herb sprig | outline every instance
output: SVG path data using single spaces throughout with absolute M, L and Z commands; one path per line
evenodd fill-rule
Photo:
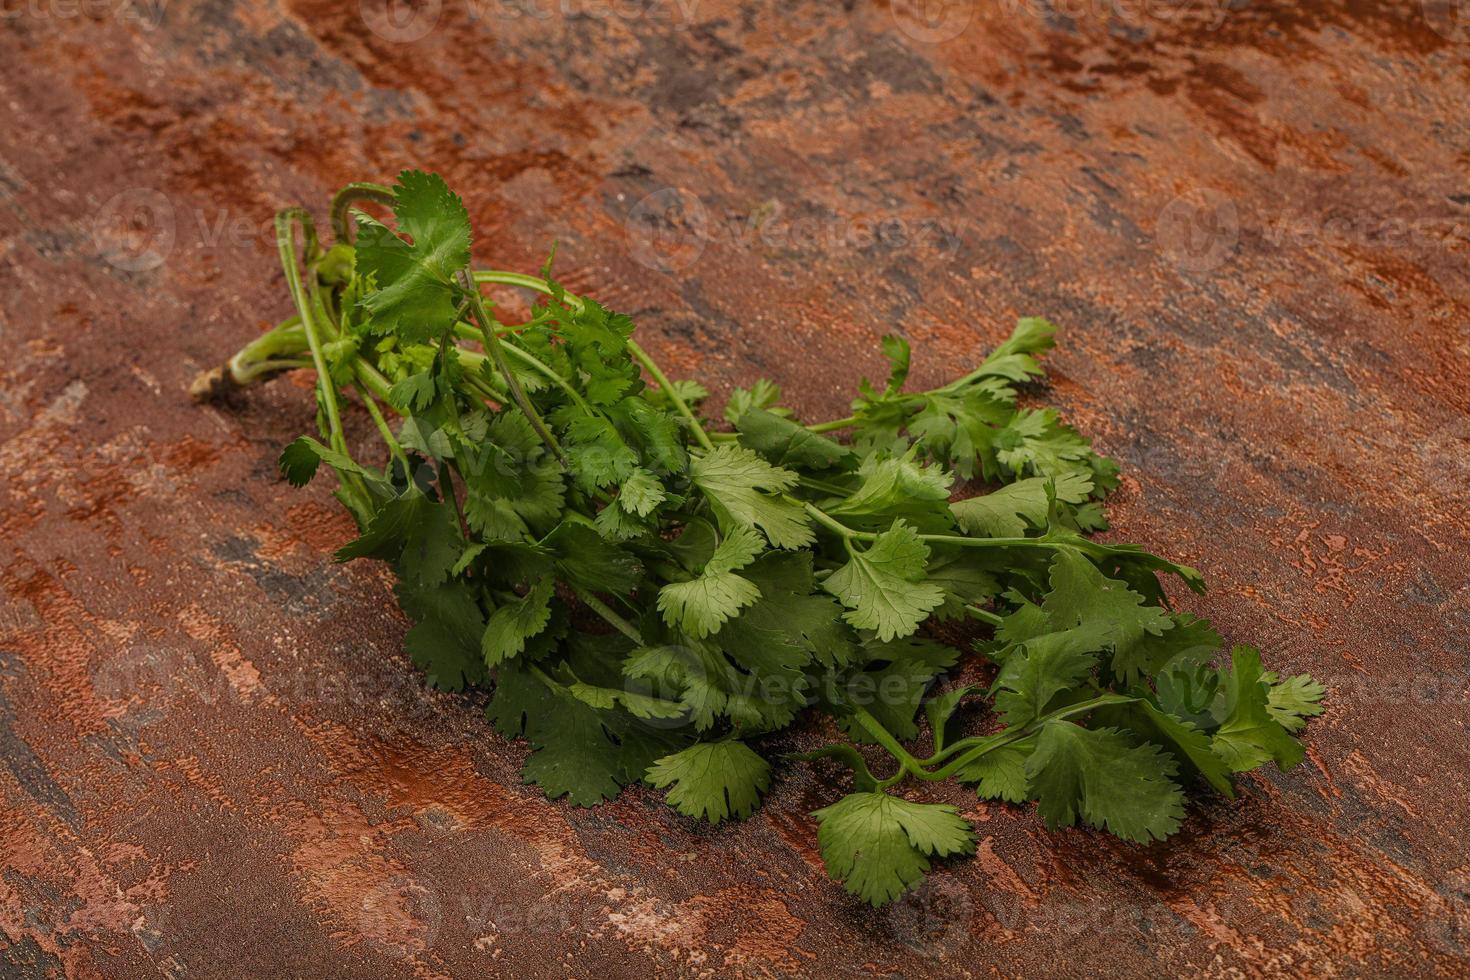
M 1143 844 L 1178 830 L 1189 784 L 1233 796 L 1233 775 L 1270 763 L 1287 770 L 1304 755 L 1296 734 L 1326 691 L 1306 674 L 1281 680 L 1245 645 L 1228 652 L 1209 624 L 1171 608 L 1159 573 L 1204 591 L 1199 573 L 1131 546 L 1095 541 L 1118 469 L 1052 411 L 1019 405 L 1018 388 L 1043 377 L 1037 358 L 1053 345 L 1053 325 L 1030 317 L 966 376 L 927 392 L 907 389 L 910 347 L 898 336 L 882 341 L 891 372 L 883 385 L 864 383 L 848 417 L 808 426 L 783 405 L 772 381 L 733 392 L 720 426 L 697 410 L 709 393 L 694 380 L 672 381 L 634 340 L 632 320 L 562 288 L 547 265 L 539 276 L 471 269 L 471 224 L 463 203 L 437 176 L 408 170 L 394 187 L 351 184 L 331 204 L 335 244 L 323 247 L 305 210 L 283 211 L 276 231 L 295 314 L 197 383 L 200 395 L 307 365 L 315 370 L 319 439 L 305 435 L 285 448 L 279 465 L 290 484 L 304 486 L 325 463 L 361 532 L 337 558 L 379 558 L 395 568 L 399 603 L 413 623 L 403 643 L 432 687 L 491 689 L 487 717 L 502 734 L 532 743 L 523 776 L 551 797 L 592 806 L 643 780 L 683 814 L 712 822 L 749 817 L 774 778 L 769 736 L 813 710 L 840 739 L 798 758 L 848 769 L 853 792 L 812 814 L 829 874 L 875 906 L 915 886 L 935 859 L 974 852 L 976 832 L 954 807 L 898 796 L 899 787 L 954 779 L 986 799 L 1033 802 L 1048 828 L 1085 824 Z M 990 634 L 973 647 L 995 670 L 990 685 L 950 683 L 964 656 L 928 628 L 940 620 L 972 620 Z M 502 324 L 479 289 L 485 283 L 524 288 L 540 298 L 526 323 Z M 353 397 L 371 416 L 384 447 L 370 463 L 350 451 L 342 416 Z M 393 207 L 393 228 L 352 207 L 363 199 Z M 982 481 L 991 491 L 954 502 L 957 478 Z

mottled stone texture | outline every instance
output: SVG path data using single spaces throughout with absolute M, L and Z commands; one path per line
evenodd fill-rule
M 888 7 L 879 0 L 436 0 L 418 9 L 304 0 L 271 3 L 32 0 L 0 10 L 0 763 L 0 975 L 102 977 L 778 976 L 1464 974 L 1470 918 L 1466 721 L 1470 572 L 1469 8 L 1404 0 L 980 0 Z M 676 375 L 700 374 L 719 390 L 768 374 L 811 416 L 841 413 L 858 378 L 880 370 L 877 337 L 897 330 L 917 344 L 916 380 L 932 383 L 972 363 L 1018 314 L 1045 314 L 1065 327 L 1047 393 L 1126 467 L 1115 532 L 1202 568 L 1213 590 L 1183 603 L 1287 671 L 1311 670 L 1335 687 L 1299 770 L 1248 778 L 1241 800 L 1201 805 L 1169 844 L 1144 849 L 1086 832 L 1045 833 L 1031 811 L 950 794 L 980 828 L 979 859 L 943 868 L 919 894 L 882 913 L 862 909 L 823 877 L 807 812 L 842 792 L 802 766 L 784 769 L 768 806 L 740 827 L 696 827 L 641 789 L 597 811 L 549 803 L 518 783 L 523 750 L 491 733 L 474 698 L 425 693 L 398 647 L 404 627 L 381 569 L 329 562 L 351 529 L 324 484 L 292 492 L 273 473 L 278 447 L 313 424 L 308 379 L 284 379 L 211 409 L 189 403 L 188 382 L 288 308 L 267 225 L 273 210 L 412 165 L 440 170 L 469 200 L 483 263 L 531 270 L 556 238 L 568 284 L 632 313 Z

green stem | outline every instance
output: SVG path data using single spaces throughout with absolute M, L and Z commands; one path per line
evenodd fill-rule
M 481 332 L 481 336 L 487 353 L 491 356 L 506 383 L 508 391 L 516 405 L 526 416 L 541 439 L 565 466 L 567 459 L 555 437 L 547 427 L 526 396 L 508 363 L 493 326 L 494 322 L 486 309 L 475 280 L 469 270 L 464 270 L 457 276 L 469 302 L 470 312 Z
M 350 244 L 349 227 L 347 212 L 352 203 L 359 200 L 368 200 L 391 207 L 396 203 L 396 195 L 392 189 L 383 185 L 367 182 L 354 182 L 345 186 L 333 197 L 330 208 L 331 223 L 335 240 L 345 244 Z
M 1054 541 L 1043 538 L 1012 537 L 1002 538 L 978 538 L 955 535 L 929 534 L 918 534 L 917 539 L 926 543 L 976 548 L 1004 548 L 1023 547 L 1053 549 L 1072 549 L 1088 554 L 1086 547 L 1070 541 Z M 788 496 L 786 499 L 801 506 L 817 523 L 848 541 L 873 542 L 879 537 L 879 532 L 863 531 L 849 527 L 811 503 L 797 500 Z
M 849 416 L 844 418 L 804 426 L 807 430 L 816 433 L 824 433 L 850 427 L 856 424 L 857 420 L 855 416 Z
M 639 630 L 592 593 L 579 587 L 573 586 L 573 592 L 583 604 L 587 606 L 620 632 L 640 647 L 644 645 L 644 641 Z
M 1000 627 L 1006 622 L 1002 616 L 973 604 L 969 604 L 965 606 L 966 613 L 971 617 L 995 627 Z
M 303 287 L 295 240 L 295 224 L 301 226 L 308 263 L 313 258 L 318 246 L 313 223 L 309 213 L 298 207 L 284 209 L 277 215 L 275 224 L 278 249 L 291 295 L 297 309 L 318 376 L 318 385 L 330 426 L 330 440 L 334 449 L 347 453 L 334 384 L 330 377 L 317 330 L 312 303 Z
M 929 781 L 938 781 L 949 778 L 973 761 L 990 752 L 1025 738 L 1035 733 L 1049 721 L 1069 719 L 1101 707 L 1134 702 L 1136 698 L 1113 694 L 1105 694 L 1098 697 L 1054 711 L 1016 729 L 985 736 L 977 736 L 955 742 L 928 759 L 919 761 L 920 765 L 926 767 L 948 757 L 963 753 L 934 772 L 924 772 L 919 778 Z
M 492 283 L 515 286 L 530 289 L 546 295 L 555 295 L 551 286 L 544 278 L 502 270 L 477 270 L 474 274 L 474 278 L 477 283 Z M 580 297 L 568 292 L 563 292 L 563 299 L 578 309 L 583 305 Z
M 830 516 L 813 504 L 791 500 L 802 506 L 808 515 L 812 517 L 818 524 L 840 536 L 845 542 L 853 538 L 870 540 L 877 536 L 870 533 L 853 530 Z
M 597 413 L 561 375 L 534 355 L 514 345 L 501 345 L 504 350 L 541 374 L 558 386 L 585 414 L 596 415 Z
M 681 415 L 687 420 L 696 439 L 706 450 L 714 450 L 714 445 L 702 425 L 674 386 L 652 358 L 638 345 L 629 338 L 626 343 L 631 354 L 649 373 Z
M 403 464 L 405 472 L 407 471 L 407 461 L 401 447 L 388 424 L 378 404 L 366 385 L 359 381 L 357 387 L 363 403 L 367 408 L 381 436 L 387 445 L 391 454 Z
M 907 775 L 911 774 L 922 778 L 925 774 L 918 760 L 913 757 L 883 725 L 864 708 L 856 707 L 853 715 L 859 723 L 899 764 L 899 769 L 887 778 L 876 781 L 878 790 L 882 790 L 899 782 Z

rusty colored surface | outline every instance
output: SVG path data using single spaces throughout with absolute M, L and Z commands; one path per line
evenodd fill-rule
M 1470 204 L 1470 17 L 1439 1 L 951 3 L 925 22 L 914 4 L 670 0 L 423 4 L 438 21 L 385 21 L 381 1 L 39 3 L 5 6 L 0 24 L 0 500 L 0 973 L 7 977 L 903 976 L 1245 974 L 1464 975 L 1470 922 L 1466 681 L 1470 660 L 1470 292 L 1466 265 Z M 945 866 L 920 893 L 884 912 L 865 911 L 824 879 L 806 812 L 840 793 L 803 767 L 788 767 L 764 810 L 740 827 L 695 827 L 642 789 L 590 812 L 547 802 L 517 780 L 523 749 L 492 734 L 474 699 L 423 692 L 398 646 L 404 627 L 380 570 L 328 560 L 351 529 L 322 484 L 294 493 L 273 475 L 279 445 L 311 426 L 309 393 L 298 378 L 251 391 L 224 409 L 191 406 L 186 385 L 287 308 L 266 225 L 273 210 L 414 164 L 440 170 L 469 198 L 483 263 L 533 269 L 554 237 L 571 284 L 637 316 L 656 354 L 720 388 L 770 374 L 814 417 L 841 412 L 858 377 L 878 371 L 877 337 L 897 328 L 917 343 L 916 380 L 930 383 L 971 362 L 1023 312 L 1065 325 L 1049 396 L 1124 464 L 1128 479 L 1112 507 L 1118 534 L 1204 569 L 1214 589 L 1184 604 L 1287 671 L 1310 670 L 1335 688 L 1301 769 L 1249 778 L 1241 800 L 1197 806 L 1177 839 L 1145 850 L 1087 832 L 1044 833 L 1031 812 L 951 794 L 981 830 L 979 859 Z M 115 219 L 142 209 L 152 217 L 129 238 Z

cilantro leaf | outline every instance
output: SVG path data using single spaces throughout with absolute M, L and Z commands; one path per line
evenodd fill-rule
M 1149 659 L 1142 648 L 1147 638 L 1156 637 L 1175 626 L 1174 620 L 1162 609 L 1146 604 L 1144 598 L 1119 581 L 1105 577 L 1089 559 L 1073 551 L 1061 549 L 1053 560 L 1050 572 L 1051 589 L 1041 605 L 1054 629 L 1082 626 L 1099 645 L 1093 649 L 1112 647 L 1118 674 L 1137 673 L 1140 665 Z
M 740 413 L 736 420 L 740 444 L 757 453 L 775 466 L 800 469 L 823 470 L 842 466 L 854 458 L 851 450 L 788 419 L 753 406 Z
M 404 637 L 404 645 L 415 665 L 426 673 L 426 684 L 442 690 L 459 691 L 484 679 L 484 665 L 479 655 L 479 640 L 484 628 L 484 617 L 472 589 L 458 581 L 436 586 L 424 586 L 402 579 L 395 587 L 400 606 L 415 624 Z
M 1226 679 L 1224 720 L 1214 734 L 1213 749 L 1234 772 L 1246 771 L 1273 760 L 1282 771 L 1295 766 L 1304 756 L 1304 748 L 1272 714 L 1269 708 L 1269 687 L 1263 678 L 1259 650 L 1245 646 L 1236 646 L 1232 652 L 1232 667 Z
M 791 412 L 775 407 L 781 396 L 780 385 L 763 378 L 758 380 L 748 389 L 738 388 L 731 394 L 724 413 L 725 419 L 732 424 L 738 424 L 744 414 L 753 409 L 763 409 L 780 416 L 787 416 Z
M 314 476 L 320 463 L 324 462 L 339 473 L 354 473 L 377 483 L 382 483 L 382 476 L 359 465 L 348 455 L 334 451 L 311 437 L 303 436 L 288 444 L 283 450 L 279 459 L 279 468 L 292 487 L 304 487 Z
M 639 467 L 633 471 L 622 483 L 617 498 L 617 504 L 626 512 L 642 517 L 646 517 L 668 498 L 663 487 L 654 475 Z
M 758 527 L 775 548 L 801 548 L 814 540 L 806 515 L 800 505 L 780 495 L 798 482 L 798 476 L 794 472 L 774 466 L 744 447 L 724 444 L 691 465 L 691 480 L 707 496 L 721 523 L 725 528 Z
M 1026 764 L 1037 743 L 1037 736 L 1030 736 L 992 749 L 966 762 L 955 775 L 962 782 L 976 784 L 977 796 L 988 799 L 998 799 L 1020 804 L 1029 798 L 1029 782 L 1026 771 Z
M 457 318 L 453 276 L 470 263 L 471 232 L 468 214 L 459 198 L 449 190 L 440 177 L 417 171 L 403 171 L 395 191 L 394 215 L 400 230 L 412 238 L 411 244 L 377 221 L 359 212 L 355 260 L 358 273 L 371 279 L 376 288 L 360 301 L 370 313 L 376 332 L 391 331 L 407 342 L 422 342 L 448 331 Z
M 1002 538 L 1021 537 L 1034 528 L 1046 528 L 1051 498 L 1047 491 L 1051 485 L 1055 499 L 1073 503 L 1082 503 L 1092 491 L 1093 484 L 1088 477 L 1078 474 L 1067 474 L 1053 482 L 1041 476 L 1022 480 L 1003 486 L 989 493 L 969 498 L 950 505 L 951 509 L 961 528 L 971 535 Z
M 556 568 L 566 580 L 575 586 L 592 591 L 626 594 L 636 587 L 642 575 L 642 567 L 635 556 L 602 538 L 591 525 L 569 520 L 558 525 L 539 543 L 552 554 Z
M 666 584 L 659 592 L 658 607 L 668 624 L 701 638 L 718 631 L 724 622 L 761 597 L 760 587 L 735 572 L 748 565 L 765 546 L 761 536 L 752 529 L 741 527 L 725 537 L 716 548 L 701 574 L 690 580 Z
M 1320 715 L 1324 710 L 1320 702 L 1327 692 L 1326 687 L 1313 679 L 1310 675 L 1301 674 L 1271 684 L 1268 693 L 1267 709 L 1272 718 L 1289 731 L 1298 732 L 1305 726 L 1307 718 Z
M 973 830 L 951 805 L 913 803 L 882 792 L 858 792 L 812 814 L 819 822 L 818 843 L 830 877 L 844 882 L 847 891 L 878 907 L 894 899 L 916 884 L 930 867 L 930 858 L 973 853 L 976 839 Z
M 492 667 L 525 651 L 527 641 L 545 629 L 551 618 L 550 604 L 554 591 L 554 579 L 544 578 L 535 584 L 526 596 L 501 606 L 490 617 L 482 637 L 481 648 L 486 665 Z
M 1073 825 L 1080 819 L 1094 828 L 1105 829 L 1124 839 L 1142 843 L 1164 838 L 1177 831 L 1183 814 L 1183 793 L 1172 778 L 1177 770 L 1175 761 L 1153 744 L 1134 745 L 1115 729 L 1086 729 L 1067 721 L 1053 720 L 1042 725 L 1036 747 L 1024 765 L 1032 794 L 1040 801 L 1038 811 L 1049 829 Z
M 944 601 L 944 592 L 940 587 L 924 580 L 929 549 L 919 538 L 916 531 L 900 520 L 889 530 L 877 535 L 871 546 L 862 551 L 849 544 L 849 561 L 824 580 L 823 587 L 848 607 L 847 621 L 858 628 L 874 630 L 880 638 L 886 640 L 912 633 L 928 613 Z
M 648 771 L 646 779 L 655 788 L 668 789 L 667 801 L 684 815 L 718 823 L 730 817 L 743 820 L 753 812 L 770 783 L 770 765 L 744 742 L 732 739 L 719 742 L 700 742 L 658 760 Z

